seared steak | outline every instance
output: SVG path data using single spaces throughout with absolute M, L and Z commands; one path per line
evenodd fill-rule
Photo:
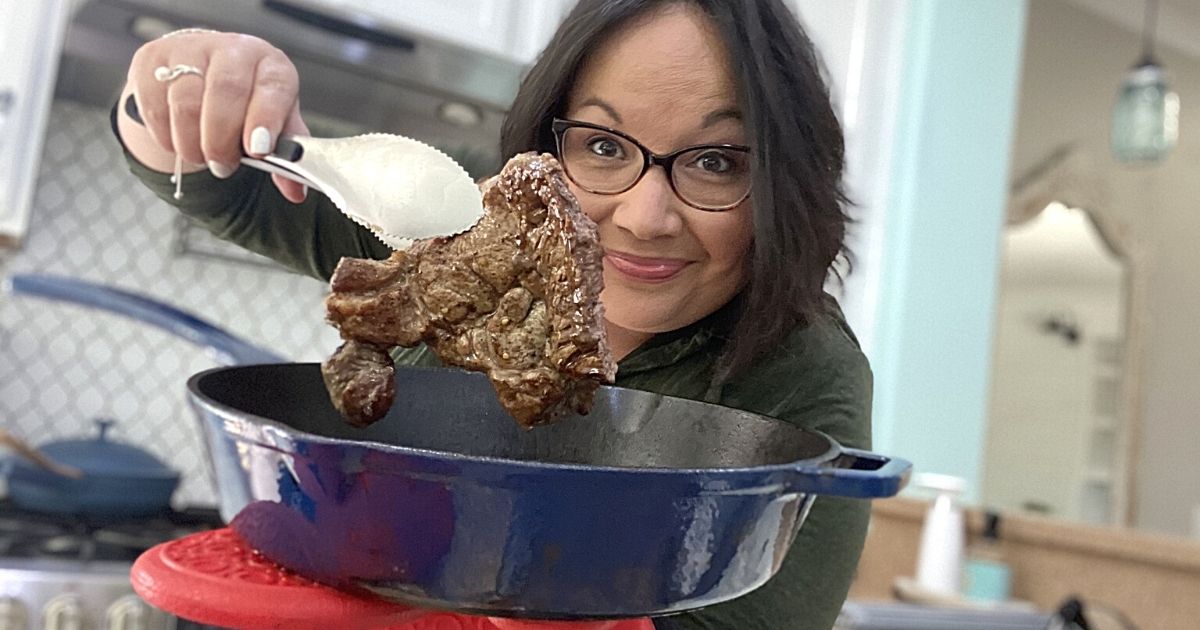
M 604 331 L 599 295 L 602 287 L 602 257 L 596 226 L 581 210 L 567 187 L 561 167 L 552 156 L 529 153 L 513 157 L 499 174 L 483 183 L 485 214 L 476 227 L 458 236 L 425 240 L 382 261 L 344 258 L 331 278 L 332 293 L 326 300 L 329 321 L 338 328 L 345 342 L 323 366 L 324 379 L 335 406 L 351 424 L 362 427 L 384 416 L 392 404 L 394 371 L 388 348 L 426 343 L 445 363 L 487 373 L 504 407 L 524 427 L 549 422 L 569 412 L 587 413 L 598 385 L 613 381 L 616 369 Z

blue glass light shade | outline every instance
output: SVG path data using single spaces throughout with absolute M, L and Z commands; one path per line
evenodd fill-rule
M 1129 71 L 1125 77 L 1115 106 L 1111 139 L 1114 157 L 1123 162 L 1157 162 L 1167 155 L 1176 144 L 1178 138 L 1179 102 L 1177 94 L 1168 87 L 1164 70 L 1152 59 L 1147 58 Z

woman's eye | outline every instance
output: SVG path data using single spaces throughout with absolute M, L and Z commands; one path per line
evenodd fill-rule
M 624 153 L 620 144 L 610 137 L 604 136 L 599 136 L 589 140 L 587 144 L 589 151 L 597 156 L 609 158 L 622 158 Z
M 704 171 L 710 173 L 716 173 L 720 174 L 727 173 L 734 168 L 734 164 L 730 157 L 719 151 L 708 151 L 696 157 L 693 164 Z

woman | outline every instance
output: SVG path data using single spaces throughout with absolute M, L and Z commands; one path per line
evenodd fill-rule
M 821 289 L 842 246 L 847 220 L 842 208 L 843 140 L 810 42 L 781 0 L 583 0 L 570 14 L 523 83 L 503 130 L 503 155 L 538 149 L 559 155 L 583 210 L 598 224 L 603 249 L 607 333 L 619 364 L 617 385 L 722 404 L 772 416 L 829 434 L 845 445 L 869 449 L 870 370 L 835 301 Z M 253 37 L 212 32 L 184 32 L 147 44 L 134 56 L 124 96 L 135 95 L 147 126 L 141 127 L 120 113 L 116 122 L 133 170 L 149 187 L 214 233 L 317 277 L 328 278 L 340 256 L 386 257 L 387 248 L 337 213 L 324 197 L 235 165 L 241 153 L 264 154 L 280 134 L 307 134 L 297 100 L 297 72 L 285 55 Z M 845 596 L 864 540 L 869 508 L 866 502 L 820 497 L 778 574 L 762 588 L 731 602 L 655 622 L 663 628 L 830 628 Z M 155 67 L 193 65 L 203 74 L 164 82 L 154 79 Z M 183 199 L 174 201 L 168 176 L 178 156 L 188 167 Z M 430 361 L 423 350 L 400 352 L 398 362 Z

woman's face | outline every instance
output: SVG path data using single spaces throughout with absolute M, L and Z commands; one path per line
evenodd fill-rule
M 654 333 L 677 329 L 699 320 L 727 303 L 745 284 L 752 237 L 752 218 L 749 200 L 725 211 L 709 212 L 689 206 L 674 193 L 663 168 L 651 167 L 631 190 L 615 195 L 593 194 L 571 184 L 585 212 L 598 224 L 601 244 L 605 253 L 603 302 L 612 338 L 622 333 L 639 343 Z M 699 144 L 745 144 L 745 134 L 723 44 L 709 19 L 689 4 L 673 4 L 612 35 L 585 63 L 569 96 L 566 118 L 611 127 L 632 137 L 656 154 L 664 154 Z M 620 341 L 614 338 L 614 349 L 621 353 Z

